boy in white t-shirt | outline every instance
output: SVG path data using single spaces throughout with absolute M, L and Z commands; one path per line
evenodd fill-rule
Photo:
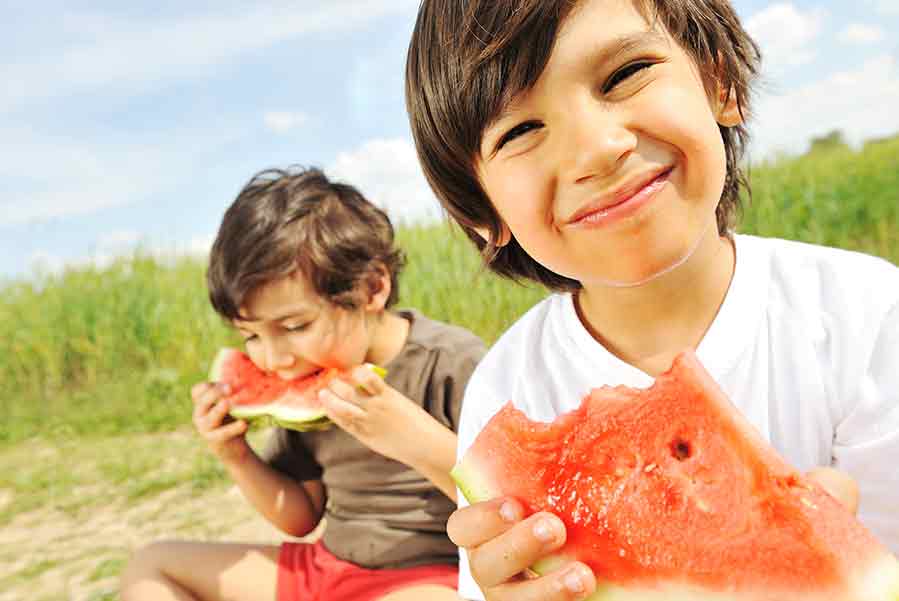
M 899 269 L 885 261 L 864 255 L 792 242 L 733 235 L 732 227 L 745 179 L 738 165 L 747 139 L 745 117 L 760 54 L 727 0 L 679 2 L 612 0 L 423 0 L 409 51 L 406 90 L 411 126 L 425 174 L 445 208 L 480 249 L 489 268 L 505 276 L 538 281 L 556 292 L 525 315 L 494 345 L 469 382 L 462 411 L 458 455 L 462 456 L 484 424 L 510 398 L 533 419 L 548 420 L 575 407 L 589 389 L 603 384 L 648 385 L 684 348 L 691 348 L 741 410 L 795 467 L 816 473 L 838 496 L 856 483 L 860 492 L 859 518 L 896 553 L 899 546 Z M 513 499 L 500 499 L 459 509 L 448 523 L 451 536 L 463 548 L 459 593 L 464 597 L 522 601 L 583 598 L 596 584 L 586 565 L 574 563 L 538 579 L 520 579 L 522 570 L 561 545 L 566 535 L 560 519 L 545 513 L 527 516 Z

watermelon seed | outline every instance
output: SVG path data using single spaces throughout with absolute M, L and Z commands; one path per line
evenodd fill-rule
M 671 448 L 672 456 L 679 461 L 683 461 L 689 458 L 692 450 L 689 442 L 679 438 L 672 441 Z

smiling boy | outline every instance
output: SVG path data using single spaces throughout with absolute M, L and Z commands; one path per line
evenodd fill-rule
M 734 234 L 733 227 L 745 178 L 739 165 L 746 141 L 751 89 L 759 66 L 759 52 L 727 0 L 423 0 L 409 50 L 406 89 L 411 128 L 425 174 L 440 201 L 477 246 L 490 270 L 511 278 L 538 281 L 556 292 L 527 312 L 491 349 L 468 383 L 460 424 L 458 456 L 462 455 L 491 416 L 510 398 L 533 419 L 548 420 L 574 408 L 587 391 L 602 384 L 646 387 L 684 348 L 691 348 L 737 406 L 788 461 L 805 471 L 834 467 L 849 473 L 861 489 L 859 518 L 895 551 L 899 550 L 899 474 L 895 468 L 899 444 L 899 269 L 880 259 L 830 248 Z M 565 542 L 564 524 L 550 513 L 527 516 L 512 498 L 463 507 L 450 518 L 449 535 L 464 548 L 459 590 L 465 598 L 519 601 L 583 598 L 596 582 L 586 566 L 574 562 L 533 581 L 516 576 Z M 852 496 L 853 484 L 833 471 L 814 472 L 833 479 Z

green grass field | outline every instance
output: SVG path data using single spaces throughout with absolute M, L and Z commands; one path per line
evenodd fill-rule
M 238 342 L 207 304 L 203 263 L 196 259 L 186 258 L 164 262 L 139 252 L 104 269 L 81 268 L 6 285 L 0 298 L 0 408 L 6 418 L 0 424 L 0 447 L 32 437 L 92 437 L 176 429 L 188 420 L 187 394 L 190 384 L 203 378 L 215 348 Z M 840 146 L 797 159 L 755 166 L 751 172 L 755 196 L 745 210 L 738 230 L 861 250 L 899 262 L 899 137 L 855 152 Z M 467 326 L 490 343 L 515 319 L 544 294 L 540 289 L 513 284 L 483 272 L 468 240 L 447 225 L 400 229 L 399 239 L 410 260 L 401 280 L 401 305 L 417 307 L 433 317 Z
M 0 526 L 23 513 L 50 505 L 72 513 L 95 510 L 116 489 L 125 504 L 187 483 L 199 492 L 224 483 L 224 472 L 194 444 L 154 445 L 152 435 L 190 430 L 189 386 L 204 378 L 215 349 L 238 341 L 213 312 L 206 299 L 203 262 L 188 257 L 164 262 L 139 252 L 103 269 L 83 267 L 4 284 L 0 290 L 0 461 L 0 491 L 13 500 L 0 505 Z M 841 146 L 820 149 L 803 157 L 754 166 L 751 172 L 755 196 L 744 212 L 738 231 L 788 238 L 866 251 L 899 263 L 899 140 L 898 136 L 855 152 Z M 505 328 L 545 294 L 539 288 L 514 285 L 483 272 L 468 240 L 445 225 L 400 229 L 400 242 L 410 260 L 401 280 L 401 306 L 414 306 L 435 318 L 464 325 L 492 343 Z M 83 494 L 87 482 L 108 484 L 96 495 Z M 162 470 L 177 452 L 182 455 L 177 469 Z M 31 449 L 35 444 L 56 450 L 42 454 Z M 133 453 L 135 441 L 140 439 L 140 454 Z M 119 565 L 123 558 L 117 555 L 109 565 Z

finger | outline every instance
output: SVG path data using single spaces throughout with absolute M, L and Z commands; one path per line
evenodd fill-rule
M 474 548 L 468 550 L 472 575 L 482 587 L 492 587 L 509 580 L 564 544 L 566 537 L 564 525 L 558 517 L 545 512 L 540 512 L 515 525 L 504 533 Z
M 246 432 L 248 424 L 245 420 L 236 420 L 223 426 L 207 432 L 205 437 L 208 442 L 215 443 L 222 443 Z
M 581 563 L 572 563 L 556 571 L 538 578 L 514 582 L 505 583 L 492 588 L 489 595 L 490 601 L 570 601 L 583 599 L 595 592 L 596 586 L 596 579 L 589 567 Z
M 365 366 L 356 366 L 352 372 L 352 376 L 357 388 L 372 396 L 378 395 L 385 391 L 386 387 L 385 381 L 369 368 Z
M 323 390 L 327 390 L 334 395 L 347 402 L 361 406 L 363 401 L 359 396 L 354 384 L 340 379 L 335 379 L 328 383 L 328 387 Z
M 228 416 L 232 407 L 232 406 L 228 399 L 219 398 L 218 402 L 211 408 L 207 414 L 208 418 L 216 423 L 216 425 L 223 423 Z
M 200 382 L 193 385 L 191 389 L 191 398 L 195 403 L 201 396 L 201 395 L 214 386 L 214 382 Z
M 366 413 L 361 407 L 338 396 L 328 389 L 324 389 L 319 392 L 318 397 L 327 415 L 341 427 L 347 425 L 351 422 L 365 417 Z
M 217 401 L 221 397 L 230 395 L 232 391 L 228 384 L 220 383 L 205 382 L 195 385 L 192 389 L 192 398 L 195 405 L 205 407 L 208 411 L 208 407 Z
M 461 508 L 452 513 L 447 523 L 447 531 L 451 540 L 459 547 L 468 548 L 476 547 L 504 533 L 517 523 L 524 519 L 526 513 L 520 502 L 512 498 L 504 497 L 499 498 L 475 504 Z
M 200 393 L 198 397 L 194 399 L 194 406 L 193 415 L 194 421 L 204 420 L 210 411 L 220 400 L 221 396 L 216 386 L 211 386 Z
M 857 512 L 859 500 L 859 493 L 858 486 L 854 479 L 844 472 L 828 467 L 818 467 L 807 473 L 808 477 L 816 482 L 850 511 L 854 514 Z

